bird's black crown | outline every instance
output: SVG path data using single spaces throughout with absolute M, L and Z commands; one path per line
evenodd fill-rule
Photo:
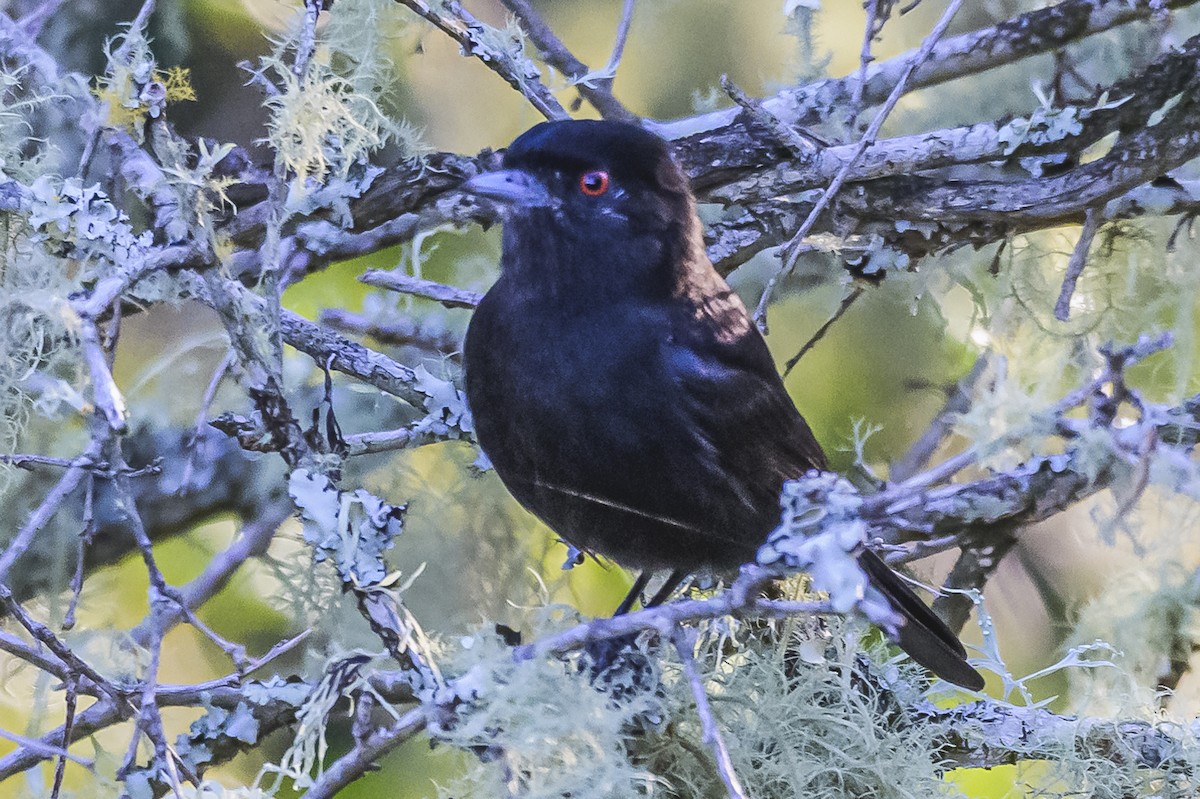
M 512 169 L 548 167 L 566 172 L 597 168 L 609 169 L 621 180 L 655 184 L 660 183 L 664 167 L 672 164 L 666 141 L 635 124 L 601 120 L 563 120 L 540 123 L 517 138 L 508 148 L 503 159 L 504 167 Z

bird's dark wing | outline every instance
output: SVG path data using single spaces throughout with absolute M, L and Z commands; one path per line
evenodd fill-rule
M 764 342 L 753 325 L 735 325 L 741 335 L 732 335 L 728 323 L 723 327 L 710 325 L 707 336 L 692 339 L 672 353 L 673 364 L 685 387 L 694 424 L 707 440 L 724 475 L 735 484 L 740 497 L 757 511 L 747 516 L 755 520 L 747 526 L 760 544 L 779 520 L 778 499 L 784 481 L 827 466 L 824 454 L 804 419 L 795 408 L 778 374 Z M 895 611 L 904 618 L 895 642 L 920 664 L 950 682 L 975 690 L 983 688 L 983 677 L 966 662 L 966 652 L 955 634 L 877 554 L 866 548 L 859 555 L 859 563 L 873 585 L 885 595 Z
M 684 401 L 696 432 L 710 445 L 724 475 L 739 483 L 739 492 L 752 496 L 757 507 L 766 506 L 773 524 L 778 521 L 778 497 L 784 481 L 798 477 L 811 469 L 823 469 L 827 465 L 824 453 L 785 389 L 765 343 L 743 310 L 740 319 L 724 325 L 690 326 L 685 333 L 675 336 L 669 357 L 672 371 L 683 388 Z M 760 543 L 769 530 L 758 530 Z

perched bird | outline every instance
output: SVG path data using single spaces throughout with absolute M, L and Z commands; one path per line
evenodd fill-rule
M 501 275 L 474 312 L 465 341 L 465 387 L 479 442 L 503 482 L 518 501 L 574 546 L 643 571 L 618 613 L 628 609 L 656 570 L 671 570 L 671 576 L 650 604 L 663 600 L 685 575 L 701 569 L 726 570 L 751 560 L 779 519 L 782 483 L 827 465 L 823 451 L 787 393 L 763 339 L 740 300 L 707 259 L 691 186 L 662 139 L 634 124 L 605 121 L 560 121 L 541 123 L 516 139 L 503 156 L 503 169 L 470 179 L 465 189 L 505 206 Z M 920 664 L 952 682 L 976 689 L 983 685 L 954 634 L 877 555 L 865 548 L 858 558 L 865 572 L 904 618 L 897 641 Z

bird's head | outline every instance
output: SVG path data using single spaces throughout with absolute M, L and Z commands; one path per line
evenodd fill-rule
M 635 124 L 609 121 L 576 120 L 541 123 L 518 137 L 504 153 L 502 170 L 482 174 L 465 183 L 465 190 L 503 205 L 505 213 L 505 268 L 536 272 L 537 280 L 553 282 L 574 273 L 574 279 L 584 279 L 583 270 L 621 284 L 620 273 L 645 288 L 675 279 L 678 265 L 702 254 L 699 223 L 687 178 L 671 156 L 665 141 Z

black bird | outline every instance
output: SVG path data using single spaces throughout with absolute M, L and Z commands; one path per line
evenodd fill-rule
M 672 570 L 666 585 L 649 604 L 663 600 L 686 574 L 705 568 L 725 570 L 750 561 L 780 518 L 779 498 L 783 482 L 827 465 L 824 453 L 784 388 L 764 341 L 741 302 L 708 260 L 690 184 L 662 139 L 634 124 L 603 121 L 542 122 L 516 139 L 503 156 L 503 171 L 482 174 L 465 184 L 467 190 L 505 205 L 501 275 L 474 312 L 465 341 L 465 381 L 478 439 L 505 485 L 518 501 L 579 549 L 600 554 L 643 572 L 618 613 L 629 608 L 654 571 Z M 904 619 L 897 641 L 915 660 L 946 679 L 977 690 L 983 683 L 954 634 L 877 555 L 865 548 L 858 558 L 865 572 Z

